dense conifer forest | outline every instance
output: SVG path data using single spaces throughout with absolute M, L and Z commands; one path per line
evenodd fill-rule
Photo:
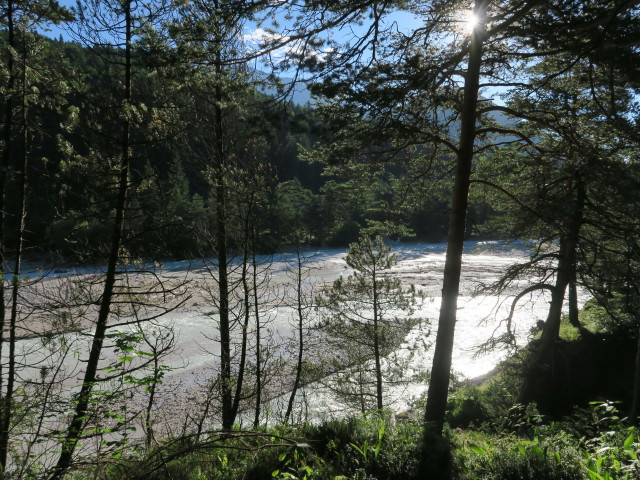
M 399 224 L 395 238 L 417 241 L 443 242 L 446 238 L 447 214 L 446 187 L 436 187 L 423 191 L 419 202 L 405 198 L 411 189 L 404 178 L 406 167 L 398 161 L 361 178 L 328 169 L 308 151 L 330 135 L 330 126 L 312 104 L 300 105 L 265 94 L 264 82 L 253 81 L 258 75 L 246 73 L 241 97 L 235 100 L 242 103 L 243 112 L 232 128 L 241 130 L 254 151 L 236 152 L 241 175 L 259 164 L 264 196 L 259 207 L 263 218 L 259 248 L 266 253 L 287 244 L 292 216 L 298 216 L 308 231 L 305 243 L 316 246 L 345 247 L 373 222 L 393 222 Z M 94 168 L 84 157 L 89 154 L 87 136 L 95 133 L 94 119 L 84 117 L 88 112 L 89 92 L 107 93 L 108 88 L 118 89 L 103 77 L 103 62 L 116 63 L 120 54 L 116 49 L 100 53 L 75 41 L 53 40 L 35 35 L 34 40 L 39 42 L 60 79 L 60 90 L 45 100 L 56 104 L 48 111 L 37 105 L 32 109 L 37 130 L 29 140 L 29 187 L 26 193 L 29 207 L 29 227 L 24 234 L 27 255 L 33 257 L 53 255 L 53 259 L 86 262 L 99 260 L 108 216 L 99 201 L 107 194 L 100 183 L 89 185 L 86 178 Z M 197 141 L 181 125 L 173 124 L 158 131 L 150 130 L 134 141 L 138 151 L 131 162 L 131 218 L 128 235 L 137 239 L 127 245 L 132 254 L 142 259 L 192 258 L 203 253 L 206 241 L 199 242 L 198 221 L 213 216 L 215 197 L 197 161 Z M 489 238 L 497 234 L 485 224 L 491 210 L 487 201 L 481 199 L 470 216 L 469 238 Z M 146 98 L 158 99 L 165 94 L 163 81 L 149 82 L 152 66 L 143 63 L 137 72 Z M 189 116 L 187 101 L 176 91 L 172 115 Z M 133 57 L 147 54 L 140 45 L 132 50 Z M 9 222 L 9 232 L 15 232 L 17 226 Z M 443 167 L 442 176 L 450 175 Z M 8 233 L 8 238 L 15 238 L 15 233 Z
M 640 2 L 624 0 L 430 1 L 80 0 L 73 6 L 50 0 L 4 0 L 0 10 L 0 477 L 10 479 L 512 479 L 632 479 L 640 477 L 640 205 L 639 120 Z M 476 353 L 498 355 L 492 370 L 472 379 L 454 370 L 461 352 L 455 335 L 484 332 Z M 487 314 L 479 298 L 496 301 Z M 313 409 L 329 404 L 331 416 Z

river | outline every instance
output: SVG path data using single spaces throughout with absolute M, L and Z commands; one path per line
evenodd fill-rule
M 205 262 L 165 262 L 154 274 L 166 280 L 189 279 L 184 292 L 192 294 L 188 301 L 155 321 L 153 328 L 157 330 L 172 328 L 176 334 L 176 347 L 161 361 L 166 367 L 155 410 L 159 423 L 172 423 L 175 430 L 186 414 L 197 415 L 206 396 L 206 386 L 217 370 L 219 350 L 216 325 L 217 317 L 202 285 L 212 287 L 213 273 Z M 464 251 L 461 287 L 452 368 L 459 377 L 470 378 L 489 373 L 509 352 L 502 347 L 480 353 L 478 348 L 490 339 L 506 332 L 505 321 L 515 294 L 530 285 L 533 279 L 520 280 L 501 296 L 484 294 L 479 296 L 474 295 L 479 285 L 495 282 L 509 265 L 528 259 L 528 249 L 521 244 L 504 245 L 497 242 L 466 242 Z M 399 260 L 389 273 L 408 285 L 413 285 L 426 296 L 415 310 L 414 317 L 423 319 L 409 333 L 394 354 L 406 360 L 406 374 L 414 380 L 386 389 L 385 404 L 398 413 L 407 409 L 427 390 L 423 375 L 430 369 L 440 301 L 440 295 L 446 248 L 446 244 L 414 244 L 392 243 L 393 251 Z M 273 362 L 288 354 L 283 343 L 296 336 L 292 308 L 281 302 L 288 285 L 292 282 L 291 271 L 294 258 L 293 254 L 280 254 L 272 257 L 260 259 L 263 267 L 269 266 L 269 285 L 263 299 L 269 306 L 262 315 L 269 320 L 268 328 Z M 318 290 L 342 275 L 347 276 L 351 273 L 345 261 L 346 251 L 342 249 L 327 249 L 307 253 L 305 288 L 307 293 Z M 324 419 L 349 413 L 349 408 L 329 393 L 325 385 L 314 383 L 305 386 L 298 397 L 304 401 L 298 413 L 308 419 Z M 520 301 L 513 317 L 512 328 L 518 345 L 523 345 L 529 340 L 532 327 L 540 320 L 545 320 L 549 297 L 544 293 L 533 293 Z M 75 345 L 66 360 L 63 383 L 68 390 L 73 390 L 82 377 L 83 360 L 87 357 L 87 334 L 91 329 L 85 329 L 77 334 L 67 334 L 68 342 Z M 33 364 L 35 359 L 45 362 L 47 357 L 40 338 L 20 341 L 20 350 L 25 364 Z M 271 388 L 272 401 L 263 409 L 276 419 L 288 397 L 285 381 Z M 60 282 L 89 275 L 87 269 L 54 273 L 46 282 Z M 103 367 L 114 360 L 114 351 L 113 344 L 107 346 Z M 21 378 L 37 375 L 38 368 L 22 369 Z M 137 403 L 143 405 L 145 396 L 139 393 Z M 132 331 L 130 326 L 119 329 L 124 332 Z M 248 415 L 241 420 L 250 421 Z

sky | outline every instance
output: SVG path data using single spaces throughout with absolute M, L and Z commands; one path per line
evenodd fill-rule
M 259 43 L 275 36 L 268 31 L 270 23 L 259 24 L 255 22 L 247 22 L 244 29 L 243 38 L 249 48 L 259 48 Z M 420 20 L 414 15 L 407 12 L 393 12 L 386 17 L 386 25 L 392 25 L 400 31 L 411 31 L 420 25 Z M 325 33 L 325 37 L 330 37 L 334 40 L 346 40 L 354 35 L 363 34 L 366 30 L 366 24 L 364 25 L 350 25 L 346 28 Z M 68 25 L 52 26 L 40 31 L 43 35 L 56 39 L 61 38 L 66 41 L 73 41 L 75 38 Z M 297 43 L 291 43 L 271 54 L 271 60 L 278 62 L 286 58 L 288 54 L 300 48 Z M 276 18 L 284 32 L 291 27 L 291 22 L 282 14 Z M 76 7 L 76 0 L 58 0 L 61 5 L 71 8 Z M 288 71 L 280 72 L 281 77 L 292 77 L 296 73 L 293 68 Z M 268 67 L 257 62 L 255 68 L 268 71 Z M 328 52 L 320 50 L 313 53 L 320 58 Z M 303 94 L 303 98 L 308 98 L 308 94 Z M 286 39 L 286 35 L 279 36 Z
M 393 12 L 387 16 L 386 24 L 390 25 L 394 22 L 400 31 L 409 31 L 414 29 L 420 25 L 420 20 L 416 15 L 405 12 Z M 244 39 L 249 43 L 267 38 L 271 35 L 266 31 L 267 25 L 259 25 L 254 22 L 247 22 L 244 31 Z M 53 25 L 41 31 L 45 36 L 58 39 L 61 35 L 63 39 L 69 41 L 74 39 L 70 34 L 68 26 L 64 25 L 57 26 Z M 340 31 L 333 31 L 329 34 L 335 39 L 341 37 L 346 38 L 353 34 L 358 34 L 365 31 L 366 26 L 350 25 L 349 29 L 343 29 Z M 284 15 L 280 15 L 277 19 L 284 30 L 290 27 L 291 21 L 287 20 Z M 61 5 L 71 9 L 76 6 L 76 0 L 58 0 Z
M 406 33 L 411 32 L 422 25 L 421 19 L 415 14 L 404 11 L 397 11 L 386 14 L 383 27 L 391 26 L 401 32 Z M 270 38 L 279 38 L 278 34 L 274 35 L 268 31 L 269 23 L 259 24 L 255 22 L 247 22 L 244 28 L 243 39 L 249 48 L 259 48 L 259 43 Z M 353 24 L 339 30 L 334 30 L 324 33 L 325 37 L 329 37 L 341 43 L 365 32 L 368 26 L 366 19 L 361 25 Z M 74 40 L 74 36 L 69 30 L 69 26 L 62 25 L 58 26 L 51 26 L 46 30 L 40 32 L 45 35 L 56 39 L 61 38 L 67 41 Z M 276 63 L 286 58 L 288 53 L 300 48 L 299 44 L 291 43 L 282 48 L 271 53 L 271 60 Z M 462 26 L 461 31 L 469 34 L 475 19 L 470 12 L 461 12 L 458 20 Z M 283 31 L 292 25 L 290 21 L 281 14 L 277 19 Z M 280 73 L 281 78 L 292 77 L 297 73 L 293 67 L 288 71 L 286 70 Z M 59 0 L 61 5 L 71 8 L 76 5 L 76 0 Z M 329 52 L 320 50 L 313 53 L 316 57 L 320 59 Z M 267 71 L 269 67 L 256 62 L 255 69 Z M 307 100 L 308 96 L 304 91 L 302 97 Z M 279 37 L 287 39 L 283 34 Z

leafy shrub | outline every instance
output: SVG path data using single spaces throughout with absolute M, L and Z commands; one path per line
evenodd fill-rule
M 533 438 L 536 434 L 539 427 L 543 426 L 543 417 L 538 410 L 535 403 L 530 403 L 526 405 L 515 404 L 508 410 L 506 414 L 496 421 L 497 431 L 505 433 L 515 433 L 522 437 L 526 437 Z
M 591 480 L 635 479 L 640 478 L 640 443 L 638 442 L 640 433 L 635 427 L 627 427 L 624 419 L 620 417 L 618 410 L 614 402 L 592 402 L 591 429 L 596 434 L 584 442 L 584 463 Z
M 586 302 L 580 313 L 579 319 L 582 325 L 594 332 L 598 332 L 626 334 L 635 330 L 635 322 L 632 316 L 626 310 L 624 297 L 615 291 L 607 301 L 606 307 L 599 304 L 597 300 L 593 299 Z
M 422 433 L 422 429 L 419 426 L 411 424 L 399 424 L 388 430 L 382 440 L 382 445 L 379 454 L 370 460 L 367 466 L 367 471 L 375 476 L 376 479 L 381 480 L 407 479 L 415 477 L 415 470 L 417 466 L 417 454 Z
M 351 479 L 360 479 L 393 480 L 401 478 L 406 479 L 414 478 L 417 461 L 417 453 L 422 432 L 419 426 L 409 423 L 393 424 L 387 416 L 380 417 L 376 413 L 360 418 L 352 418 L 344 420 L 335 420 L 316 425 L 308 425 L 305 430 L 309 443 L 319 456 L 334 467 L 333 473 L 338 476 L 343 475 Z
M 460 479 L 489 480 L 579 480 L 584 478 L 579 449 L 574 446 L 575 441 L 566 435 L 559 435 L 547 439 L 521 440 L 516 437 L 510 436 L 500 438 L 494 443 L 487 442 L 482 446 L 469 444 L 457 452 L 456 464 L 460 473 Z
M 527 361 L 528 352 L 524 349 L 499 364 L 497 374 L 485 382 L 479 389 L 480 401 L 485 408 L 489 419 L 498 419 L 506 416 L 514 404 L 517 393 L 522 381 L 522 377 Z M 492 421 L 493 424 L 497 423 Z
M 328 245 L 334 247 L 343 247 L 358 240 L 361 227 L 357 221 L 353 220 L 346 220 L 328 240 Z
M 486 408 L 481 400 L 481 394 L 480 389 L 476 386 L 469 386 L 460 389 L 452 394 L 449 398 L 447 409 L 446 419 L 451 428 L 466 427 L 473 425 L 479 425 L 488 419 L 488 413 Z

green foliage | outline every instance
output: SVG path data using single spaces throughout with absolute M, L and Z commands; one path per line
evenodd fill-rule
M 30 229 L 25 233 L 34 251 L 51 250 L 64 257 L 85 262 L 100 260 L 106 248 L 108 223 L 113 214 L 108 205 L 116 191 L 108 188 L 118 171 L 114 167 L 119 151 L 112 139 L 120 133 L 113 128 L 119 110 L 112 106 L 118 94 L 116 50 L 83 48 L 80 44 L 54 41 L 38 37 L 49 70 L 68 81 L 56 81 L 57 97 L 49 99 L 53 83 L 37 84 L 38 130 L 45 134 L 32 138 L 32 157 L 42 159 L 31 163 L 29 206 Z M 273 248 L 274 242 L 290 243 L 296 192 L 286 193 L 296 181 L 306 197 L 299 216 L 309 243 L 344 247 L 357 239 L 362 230 L 373 224 L 392 225 L 397 232 L 406 220 L 410 231 L 418 232 L 418 239 L 441 240 L 446 233 L 447 185 L 434 186 L 417 171 L 421 187 L 414 187 L 413 166 L 409 180 L 403 178 L 403 168 L 351 168 L 348 172 L 330 171 L 324 176 L 322 163 L 305 161 L 300 147 L 319 140 L 316 130 L 327 130 L 316 111 L 308 107 L 287 105 L 286 111 L 279 109 L 267 110 L 246 72 L 234 72 L 235 77 L 223 84 L 235 100 L 224 103 L 230 112 L 229 123 L 238 122 L 230 148 L 241 162 L 246 158 L 241 139 L 248 136 L 262 140 L 259 150 L 282 184 L 272 198 L 256 207 L 263 218 L 264 249 Z M 143 33 L 133 46 L 135 69 L 133 86 L 137 101 L 122 108 L 135 125 L 130 196 L 130 217 L 126 225 L 127 235 L 135 239 L 127 247 L 135 257 L 193 257 L 205 249 L 200 234 L 212 217 L 214 203 L 205 180 L 199 156 L 210 149 L 209 141 L 198 141 L 199 132 L 194 129 L 193 104 L 184 86 L 194 82 L 184 64 L 179 66 L 177 52 L 163 43 L 161 31 Z M 413 151 L 407 159 L 418 171 L 425 160 L 422 152 Z M 174 48 L 196 48 L 180 44 Z M 9 203 L 16 195 L 8 195 Z
M 415 474 L 417 440 L 420 436 L 420 428 L 409 424 L 394 425 L 388 416 L 382 418 L 377 415 L 333 421 L 291 429 L 276 427 L 264 432 L 238 432 L 225 436 L 198 439 L 192 438 L 177 439 L 157 446 L 142 457 L 133 455 L 107 461 L 102 466 L 73 473 L 73 479 L 100 478 L 104 480 L 130 480 L 144 478 L 148 480 L 283 480 L 287 479 L 312 480 L 382 480 L 413 479 Z
M 560 435 L 551 438 L 527 440 L 522 440 L 512 437 L 504 437 L 485 442 L 481 445 L 466 443 L 456 453 L 456 461 L 461 474 L 460 479 L 489 480 L 497 479 L 506 480 L 580 480 L 584 478 L 580 461 L 580 453 L 575 447 L 575 441 L 565 436 Z
M 632 312 L 628 312 L 625 296 L 616 292 L 612 292 L 608 297 L 605 302 L 592 299 L 586 302 L 580 313 L 580 317 L 581 321 L 592 326 L 600 332 L 625 335 L 631 332 L 635 333 L 637 327 L 635 318 Z
M 204 438 L 199 441 L 193 437 L 158 445 L 144 457 L 134 455 L 111 460 L 101 467 L 99 477 L 107 480 L 143 478 L 151 480 L 270 480 L 274 479 L 339 480 L 382 480 L 415 479 L 422 427 L 412 422 L 394 423 L 390 414 L 374 414 L 305 425 L 295 428 L 275 427 L 263 432 L 238 432 L 225 436 Z M 565 423 L 545 423 L 534 409 L 517 408 L 510 415 L 511 433 L 495 434 L 480 430 L 456 430 L 431 445 L 427 454 L 433 456 L 433 463 L 442 463 L 449 455 L 453 453 L 453 478 L 464 480 L 629 480 L 638 479 L 640 447 L 638 430 L 625 425 L 613 403 L 596 403 Z M 89 470 L 73 478 L 98 478 L 96 472 Z M 523 424 L 527 427 L 520 430 L 525 436 L 516 433 Z M 574 429 L 581 428 L 586 436 Z
M 584 442 L 584 462 L 588 472 L 590 480 L 636 479 L 640 475 L 640 443 L 637 442 L 639 433 L 636 427 L 628 427 L 617 408 L 614 402 L 593 402 L 590 416 L 583 425 L 588 426 L 590 435 Z
M 304 433 L 309 443 L 326 462 L 331 465 L 335 474 L 345 475 L 349 478 L 365 478 L 391 480 L 401 478 L 414 478 L 417 460 L 418 441 L 421 435 L 421 428 L 415 424 L 405 423 L 393 424 L 388 416 L 379 417 L 378 414 L 370 414 L 363 417 L 331 421 L 316 425 L 305 426 Z
M 383 408 L 383 388 L 386 377 L 392 377 L 396 384 L 402 377 L 403 361 L 391 355 L 417 321 L 411 317 L 414 307 L 420 296 L 413 288 L 405 289 L 399 279 L 386 274 L 396 264 L 396 257 L 391 252 L 390 246 L 379 236 L 372 238 L 364 236 L 349 246 L 346 262 L 354 271 L 347 278 L 341 277 L 317 297 L 320 320 L 318 327 L 332 353 L 326 356 L 329 360 L 328 371 L 333 373 L 329 387 L 340 401 L 359 408 L 361 413 Z
M 310 480 L 322 478 L 319 473 L 323 470 L 324 462 L 310 452 L 308 444 L 299 444 L 292 447 L 290 450 L 279 455 L 278 460 L 280 464 L 279 468 L 271 472 L 271 478 L 279 480 L 289 479 L 292 480 Z
M 640 473 L 638 430 L 634 427 L 628 427 L 620 416 L 615 404 L 611 402 L 594 402 L 590 408 L 577 410 L 571 417 L 556 423 L 546 423 L 535 409 L 518 406 L 503 420 L 503 434 L 499 436 L 474 432 L 462 432 L 458 439 L 459 445 L 456 455 L 456 464 L 462 479 L 575 479 L 586 479 L 593 480 L 614 479 L 629 480 L 637 478 Z
M 465 428 L 471 425 L 480 425 L 488 419 L 488 414 L 487 409 L 481 399 L 482 393 L 478 387 L 474 386 L 460 388 L 448 397 L 447 413 L 445 418 L 451 428 L 463 427 Z
M 319 241 L 322 234 L 320 230 L 322 226 L 318 225 L 320 217 L 319 212 L 319 199 L 309 190 L 303 187 L 298 179 L 280 182 L 276 187 L 275 200 L 275 207 L 276 227 L 283 242 L 293 244 L 300 244 L 315 243 Z

